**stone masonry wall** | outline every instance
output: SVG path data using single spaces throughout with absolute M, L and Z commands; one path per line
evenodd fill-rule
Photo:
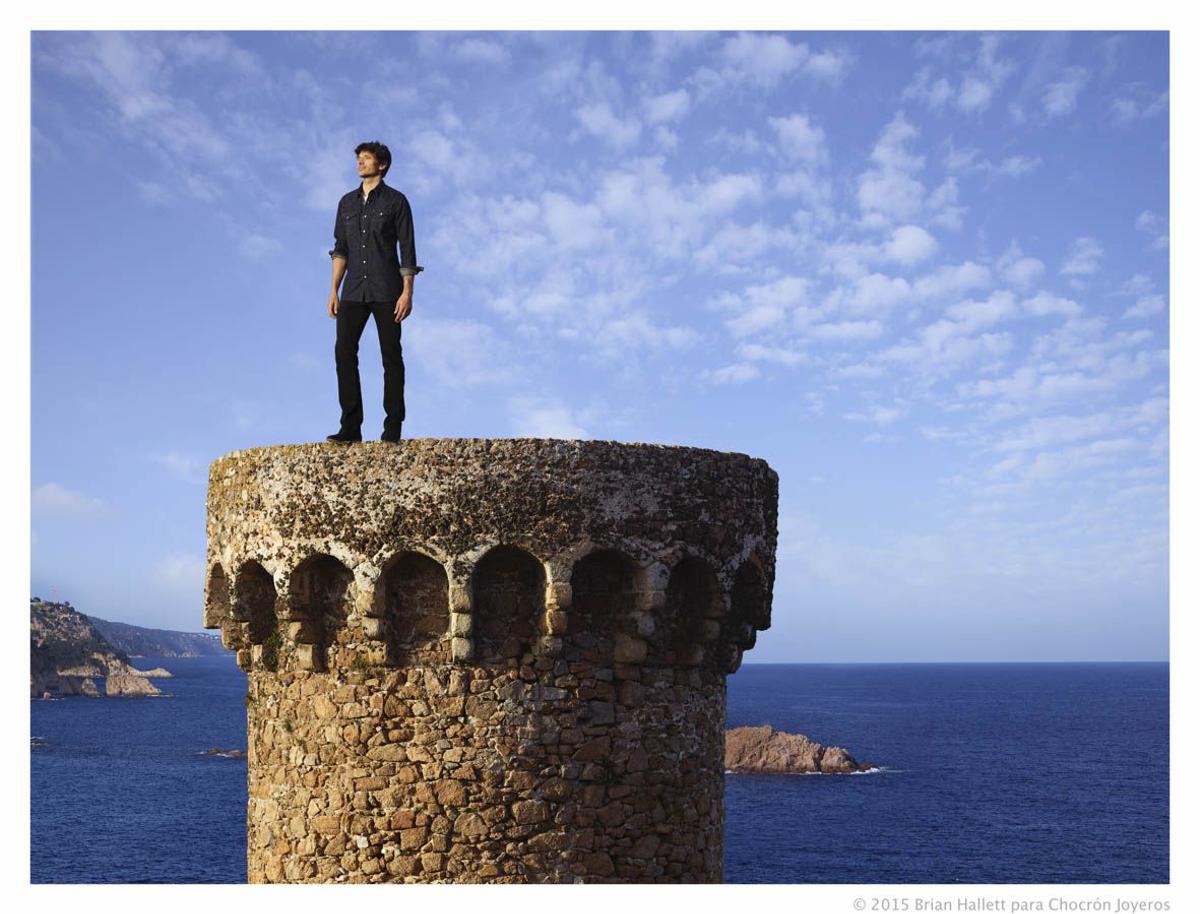
M 769 622 L 776 532 L 777 477 L 761 459 L 697 449 L 531 439 L 439 439 L 387 444 L 285 446 L 238 452 L 215 461 L 210 470 L 205 625 L 219 629 L 250 678 L 247 705 L 249 748 L 248 875 L 251 882 L 720 882 L 722 870 L 725 679 Z

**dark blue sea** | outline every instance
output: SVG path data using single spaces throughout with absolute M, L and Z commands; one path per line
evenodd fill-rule
M 879 765 L 878 773 L 838 776 L 726 776 L 726 881 L 737 883 L 1166 883 L 1168 879 L 1168 667 L 1166 663 L 1126 664 L 950 664 L 746 665 L 729 680 L 729 726 L 768 724 L 846 748 L 860 760 Z M 241 882 L 245 877 L 246 761 L 199 754 L 212 747 L 245 749 L 245 678 L 230 658 L 145 658 L 141 667 L 164 666 L 177 678 L 156 681 L 174 696 L 167 699 L 68 699 L 31 702 L 31 735 L 41 740 L 31 751 L 31 880 L 36 883 Z

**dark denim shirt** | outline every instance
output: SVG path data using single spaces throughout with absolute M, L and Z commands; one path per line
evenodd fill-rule
M 361 186 L 343 196 L 338 205 L 334 229 L 334 246 L 329 252 L 331 258 L 342 258 L 348 261 L 340 298 L 344 301 L 396 301 L 403 290 L 402 275 L 414 275 L 423 269 L 416 262 L 412 214 L 408 200 L 402 193 L 387 185 L 381 180 L 364 201 Z

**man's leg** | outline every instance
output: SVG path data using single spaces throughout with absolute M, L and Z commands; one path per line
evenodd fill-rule
M 395 320 L 395 302 L 378 302 L 371 305 L 378 333 L 384 372 L 384 401 L 385 419 L 383 433 L 384 438 L 396 439 L 400 437 L 402 423 L 405 417 L 404 388 L 405 374 L 401 343 L 401 323 Z
M 358 367 L 358 344 L 371 310 L 364 302 L 339 302 L 336 320 L 335 362 L 338 386 L 338 394 L 341 411 L 340 433 L 355 436 L 360 435 L 363 418 L 363 408 Z

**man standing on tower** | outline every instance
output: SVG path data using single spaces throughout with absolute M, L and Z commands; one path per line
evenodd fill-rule
M 358 367 L 358 343 L 368 318 L 373 315 L 378 334 L 384 370 L 384 425 L 381 441 L 398 443 L 404 418 L 404 368 L 401 345 L 401 322 L 411 313 L 414 276 L 424 268 L 416 265 L 412 212 L 407 198 L 382 180 L 392 164 L 389 148 L 380 142 L 363 142 L 355 148 L 361 187 L 346 194 L 339 202 L 334 227 L 334 247 L 329 251 L 332 261 L 332 288 L 327 305 L 329 317 L 336 320 L 335 359 L 341 415 L 339 432 L 326 437 L 329 442 L 342 443 L 362 441 L 363 408 Z

